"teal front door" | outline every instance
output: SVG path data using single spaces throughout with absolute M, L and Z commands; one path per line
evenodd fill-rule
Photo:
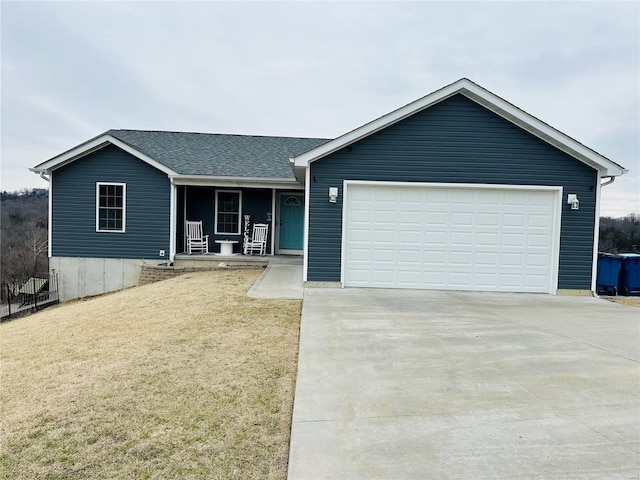
M 302 250 L 303 246 L 304 205 L 304 195 L 300 194 L 281 194 L 279 198 L 280 221 L 279 222 L 279 250 Z

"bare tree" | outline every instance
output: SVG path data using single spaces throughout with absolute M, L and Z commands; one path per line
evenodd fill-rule
M 16 279 L 23 279 L 27 277 L 46 275 L 48 271 L 48 261 L 47 250 L 48 246 L 47 219 L 47 213 L 48 195 L 46 190 L 24 190 L 17 192 L 0 192 L 0 273 L 2 283 Z
M 602 217 L 600 220 L 599 251 L 610 253 L 640 253 L 640 214 L 630 214 L 622 218 Z

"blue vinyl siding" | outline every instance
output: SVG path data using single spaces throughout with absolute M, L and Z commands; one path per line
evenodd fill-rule
M 186 220 L 193 221 L 202 221 L 204 234 L 209 236 L 209 248 L 212 252 L 212 243 L 214 236 L 214 213 L 215 203 L 214 188 L 210 187 L 186 187 Z M 178 209 L 182 209 L 180 205 Z
M 165 174 L 111 144 L 54 171 L 52 177 L 52 255 L 64 257 L 129 258 L 159 258 L 159 250 L 165 250 L 168 256 L 170 235 L 170 182 Z M 126 183 L 126 233 L 106 232 L 96 232 L 96 182 Z
M 243 214 L 251 214 L 253 223 L 265 223 L 270 224 L 269 217 L 272 210 L 272 190 L 265 189 L 249 190 L 245 189 L 243 192 Z M 271 224 L 268 232 L 271 233 Z
M 467 98 L 458 94 L 313 163 L 310 167 L 310 186 L 308 264 L 308 281 L 340 281 L 343 180 L 533 185 L 564 186 L 563 194 L 558 289 L 590 289 L 597 180 L 597 171 L 582 163 Z M 580 211 L 571 211 L 566 203 L 566 193 L 576 193 L 580 201 Z M 339 187 L 338 204 L 328 203 L 328 187 Z
M 214 234 L 215 210 L 215 194 L 217 187 L 196 187 L 188 186 L 186 190 L 186 215 L 188 220 L 202 220 L 204 232 L 209 235 L 209 252 L 219 252 L 219 247 L 214 240 L 238 240 L 238 244 L 234 245 L 234 253 L 240 253 L 243 235 L 219 234 Z M 232 191 L 240 190 L 242 199 L 242 215 L 251 214 L 253 223 L 269 223 L 269 239 L 267 248 L 270 252 L 271 244 L 270 240 L 272 224 L 267 220 L 272 207 L 272 191 L 268 189 L 240 189 L 220 186 L 219 190 Z M 184 239 L 178 239 L 178 245 L 184 246 Z M 185 207 L 179 202 L 178 209 L 182 211 Z M 241 217 L 241 226 L 243 219 Z

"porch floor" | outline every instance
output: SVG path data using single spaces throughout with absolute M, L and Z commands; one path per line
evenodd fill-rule
M 223 262 L 229 265 L 256 264 L 260 264 L 265 265 L 274 264 L 303 265 L 303 257 L 298 255 L 245 255 L 239 254 L 228 256 L 213 253 L 203 254 L 193 254 L 181 253 L 175 255 L 174 262 L 174 266 L 181 267 L 202 267 L 206 265 L 215 264 Z

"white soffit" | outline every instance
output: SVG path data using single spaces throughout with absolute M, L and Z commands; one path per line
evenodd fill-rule
M 215 176 L 197 175 L 170 175 L 170 178 L 175 185 L 186 186 L 214 186 L 237 187 L 268 188 L 298 190 L 303 190 L 305 186 L 294 180 L 288 180 L 280 178 L 242 177 Z

